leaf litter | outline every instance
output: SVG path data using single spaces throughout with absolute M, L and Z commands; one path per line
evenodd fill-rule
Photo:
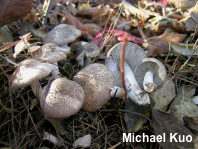
M 197 95 L 198 78 L 197 55 L 197 38 L 198 34 L 197 19 L 197 4 L 196 0 L 186 0 L 172 1 L 174 0 L 152 1 L 117 1 L 94 0 L 88 1 L 84 0 L 80 1 L 53 0 L 47 1 L 33 0 L 19 1 L 13 0 L 9 1 L 3 0 L 0 3 L 1 8 L 0 35 L 0 108 L 1 112 L 0 123 L 0 148 L 72 148 L 76 140 L 85 136 L 89 136 L 88 143 L 83 147 L 94 148 L 165 148 L 193 148 L 197 146 L 197 139 L 189 143 L 185 142 L 160 142 L 156 143 L 142 142 L 136 142 L 126 143 L 122 141 L 123 133 L 133 133 L 137 135 L 147 134 L 156 136 L 165 134 L 165 139 L 170 140 L 170 133 L 176 133 L 182 136 L 192 135 L 193 140 L 198 133 L 197 123 L 198 114 L 198 106 L 193 102 L 192 97 Z M 82 110 L 68 118 L 56 120 L 45 117 L 42 113 L 39 103 L 29 86 L 22 89 L 17 89 L 15 93 L 11 92 L 9 83 L 17 72 L 20 62 L 25 59 L 32 58 L 36 55 L 38 49 L 42 47 L 46 34 L 59 24 L 69 24 L 82 31 L 82 36 L 66 46 L 68 49 L 77 42 L 83 41 L 96 44 L 99 48 L 99 52 L 96 57 L 92 58 L 92 62 L 105 64 L 107 52 L 116 44 L 123 41 L 124 34 L 128 34 L 127 37 L 128 42 L 132 42 L 142 47 L 147 54 L 147 57 L 154 57 L 160 60 L 165 66 L 167 70 L 167 81 L 155 91 L 149 94 L 152 101 L 150 106 L 140 106 L 127 99 L 123 104 L 122 99 L 118 99 L 113 97 L 99 110 L 95 112 L 86 112 Z M 77 63 L 75 53 L 67 54 L 67 58 L 57 63 L 61 75 L 71 80 L 76 73 L 83 68 Z M 51 142 L 49 137 L 46 141 L 41 138 L 45 136 L 46 132 L 61 142 L 57 145 Z M 52 76 L 41 79 L 39 83 L 43 86 L 47 85 Z M 75 148 L 79 148 L 76 144 Z

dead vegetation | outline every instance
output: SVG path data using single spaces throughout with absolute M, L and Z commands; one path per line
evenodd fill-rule
M 196 135 L 198 134 L 198 108 L 194 101 L 198 101 L 192 97 L 197 95 L 198 78 L 197 57 L 197 32 L 197 6 L 198 2 L 194 0 L 181 0 L 177 3 L 171 0 L 155 1 L 117 1 L 93 0 L 87 1 L 81 0 L 77 1 L 73 0 L 69 1 L 63 0 L 50 0 L 51 4 L 43 0 L 33 0 L 30 7 L 29 1 L 15 1 L 15 2 L 3 0 L 0 4 L 0 6 L 6 6 L 2 10 L 0 25 L 0 98 L 0 148 L 32 149 L 35 148 L 65 148 L 67 149 L 84 147 L 73 147 L 74 140 L 89 134 L 91 135 L 91 144 L 86 148 L 95 149 L 111 149 L 116 148 L 137 149 L 141 148 L 148 149 L 194 148 L 198 148 Z M 152 103 L 148 106 L 141 106 L 128 99 L 124 102 L 120 99 L 113 97 L 99 110 L 95 112 L 86 112 L 81 110 L 76 114 L 64 119 L 60 119 L 48 118 L 44 116 L 39 103 L 30 86 L 12 91 L 11 84 L 23 60 L 33 58 L 44 44 L 52 40 L 56 37 L 50 37 L 48 41 L 44 41 L 47 33 L 60 24 L 68 24 L 73 26 L 83 34 L 74 41 L 67 44 L 67 49 L 71 48 L 74 44 L 81 41 L 89 43 L 95 43 L 99 49 L 96 55 L 88 60 L 88 55 L 84 54 L 82 58 L 84 63 L 79 64 L 77 53 L 67 54 L 67 58 L 58 62 L 58 67 L 62 76 L 72 80 L 74 76 L 86 65 L 92 63 L 98 63 L 105 64 L 106 57 L 109 50 L 115 45 L 120 42 L 132 42 L 142 47 L 148 57 L 152 57 L 157 59 L 166 66 L 167 76 L 166 81 L 152 93 L 148 93 Z M 177 133 L 184 136 L 191 135 L 194 141 L 188 142 L 143 142 L 123 142 L 123 133 L 131 133 L 135 135 L 161 135 L 166 134 L 166 141 L 170 137 L 170 133 Z M 56 144 L 44 139 L 45 131 L 57 138 L 59 143 Z M 53 77 L 51 74 L 39 81 L 42 87 L 49 84 Z M 16 12 L 20 12 L 17 17 L 12 14 Z

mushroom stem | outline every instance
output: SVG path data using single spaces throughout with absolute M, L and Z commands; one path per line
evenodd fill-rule
M 145 73 L 143 84 L 144 90 L 148 92 L 152 92 L 154 89 L 154 85 L 153 78 L 154 74 L 153 71 L 149 70 Z
M 56 137 L 51 134 L 50 134 L 47 132 L 45 132 L 43 138 L 43 140 L 47 140 L 51 142 L 55 145 L 60 146 L 61 145 L 61 141 Z
M 37 98 L 38 99 L 40 99 L 41 91 L 42 93 L 42 88 L 39 82 L 40 81 L 34 81 L 31 85 L 32 90 L 33 92 Z
M 59 78 L 61 78 L 61 73 L 59 71 L 58 65 L 56 61 L 53 65 L 57 68 L 53 71 L 51 73 L 54 78 L 54 79 Z
M 140 105 L 143 105 L 150 104 L 150 99 L 147 93 L 140 88 L 131 69 L 126 61 L 124 61 L 124 74 L 125 84 L 128 91 L 128 93 L 127 93 L 130 98 L 136 103 Z M 120 69 L 120 64 L 119 67 Z
M 113 86 L 115 87 L 111 88 L 110 93 L 111 97 L 114 97 L 122 99 L 124 97 L 125 93 L 123 88 L 117 86 Z

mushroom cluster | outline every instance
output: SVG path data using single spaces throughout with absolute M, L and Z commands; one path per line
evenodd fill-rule
M 78 42 L 74 44 L 71 48 L 71 52 L 76 52 L 76 59 L 78 63 L 82 66 L 86 66 L 90 64 L 91 60 L 91 58 L 95 57 L 96 56 L 97 56 L 99 48 L 95 43 L 82 42 Z M 85 62 L 84 61 L 84 57 L 86 57 Z
M 135 44 L 128 42 L 125 48 L 124 63 L 124 75 L 126 87 L 128 91 L 128 96 L 136 103 L 140 105 L 143 105 L 150 104 L 150 100 L 149 96 L 145 91 L 140 88 L 138 84 L 134 75 L 133 71 L 135 68 L 135 66 L 139 64 L 143 60 L 146 58 L 146 55 L 143 49 L 142 49 L 138 46 Z M 122 47 L 122 41 L 111 48 L 110 50 L 107 54 L 106 66 L 110 68 L 110 69 L 113 73 L 114 77 L 116 81 L 115 85 L 121 87 L 121 82 L 120 63 L 120 54 Z
M 145 105 L 150 104 L 150 100 L 149 96 L 147 92 L 151 92 L 153 91 L 159 86 L 163 83 L 166 78 L 166 69 L 164 65 L 158 60 L 154 58 L 146 58 L 146 54 L 145 54 L 144 50 L 135 44 L 128 42 L 125 48 L 124 61 L 124 79 L 128 93 L 127 93 L 130 98 L 136 103 L 140 105 Z M 116 85 L 121 87 L 121 83 L 120 62 L 120 54 L 122 47 L 122 41 L 111 48 L 107 55 L 106 66 L 110 68 L 114 75 L 116 81 Z

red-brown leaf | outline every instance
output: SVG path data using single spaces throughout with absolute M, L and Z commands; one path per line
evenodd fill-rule
M 21 19 L 29 13 L 30 13 L 32 7 L 31 6 L 32 0 L 0 0 L 0 27 L 2 27 L 2 26 L 10 23 L 19 19 Z

